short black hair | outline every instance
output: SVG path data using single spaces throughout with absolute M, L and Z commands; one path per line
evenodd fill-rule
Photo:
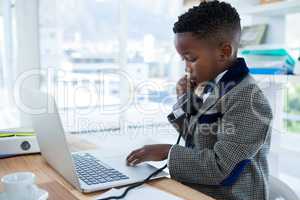
M 181 33 L 190 32 L 203 39 L 211 38 L 215 40 L 218 39 L 228 39 L 232 40 L 236 38 L 236 34 L 238 34 L 238 40 L 239 40 L 241 29 L 240 21 L 240 17 L 236 9 L 229 4 L 225 2 L 221 2 L 217 0 L 211 1 L 202 1 L 199 5 L 189 9 L 187 12 L 180 16 L 179 15 L 178 21 L 174 24 L 173 31 L 175 33 Z M 235 41 L 238 43 L 240 41 Z

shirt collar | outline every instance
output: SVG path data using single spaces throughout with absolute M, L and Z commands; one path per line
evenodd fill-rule
M 198 96 L 202 96 L 201 95 L 203 92 L 208 93 L 210 93 L 210 91 L 204 91 L 204 86 L 198 85 L 200 86 L 197 86 L 195 90 L 195 94 Z M 214 83 L 217 84 L 228 70 L 226 70 L 224 71 L 219 74 L 218 75 L 214 80 Z
M 226 71 L 221 72 L 214 80 L 216 84 L 219 83 L 219 82 L 222 78 L 224 75 L 224 73 L 225 75 L 228 70 L 224 70 Z

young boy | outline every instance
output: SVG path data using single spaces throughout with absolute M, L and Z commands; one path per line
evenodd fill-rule
M 184 115 L 177 116 L 169 118 L 171 122 L 182 135 L 185 140 L 185 146 L 164 144 L 156 145 L 148 145 L 134 151 L 127 157 L 128 164 L 134 165 L 146 161 L 157 161 L 168 159 L 168 167 L 172 178 L 192 187 L 217 199 L 235 200 L 239 199 L 260 200 L 268 199 L 268 169 L 267 156 L 270 146 L 272 112 L 267 100 L 251 76 L 245 62 L 242 58 L 237 58 L 237 54 L 241 33 L 240 18 L 238 13 L 230 4 L 217 1 L 201 2 L 200 5 L 192 8 L 180 17 L 174 26 L 175 40 L 176 49 L 186 64 L 186 70 L 191 75 L 182 77 L 177 85 L 177 93 L 179 103 L 187 92 L 192 91 L 194 102 L 192 108 L 193 112 L 182 111 Z

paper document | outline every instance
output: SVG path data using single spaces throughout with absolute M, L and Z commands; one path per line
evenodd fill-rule
M 151 186 L 145 185 L 142 186 L 129 191 L 124 199 L 125 200 L 136 200 L 140 199 L 147 200 L 182 200 L 184 199 L 174 196 L 174 195 L 155 188 Z M 121 195 L 126 188 L 116 189 L 114 188 L 108 191 L 109 192 L 104 193 L 96 198 L 96 200 L 112 196 L 117 196 Z

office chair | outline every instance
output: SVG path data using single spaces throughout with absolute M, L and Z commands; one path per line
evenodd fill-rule
M 270 196 L 269 200 L 300 200 L 293 190 L 286 184 L 280 180 L 272 176 L 269 177 L 270 192 Z

